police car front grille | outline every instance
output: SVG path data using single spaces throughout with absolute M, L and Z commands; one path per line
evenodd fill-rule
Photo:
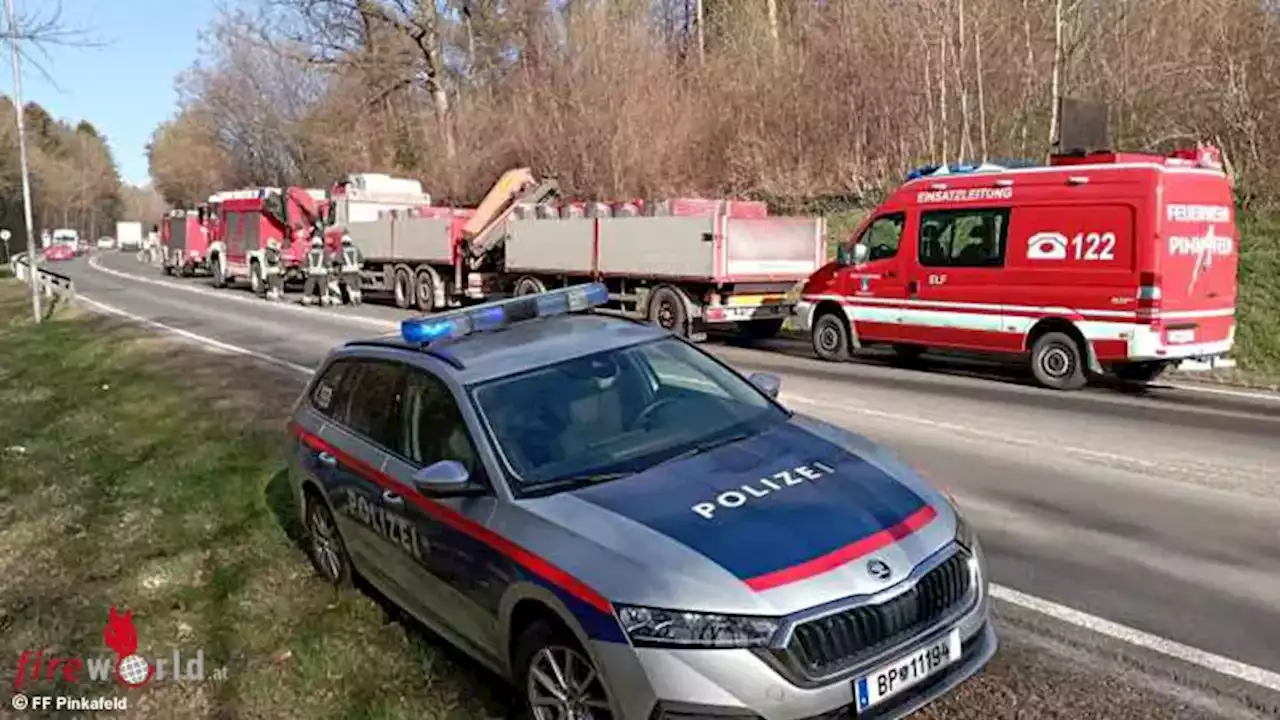
M 950 615 L 969 599 L 972 582 L 967 553 L 959 552 L 921 577 L 911 589 L 880 604 L 858 606 L 806 622 L 795 627 L 787 651 L 792 663 L 803 676 L 812 679 L 823 678 L 864 662 L 897 645 L 908 641 Z

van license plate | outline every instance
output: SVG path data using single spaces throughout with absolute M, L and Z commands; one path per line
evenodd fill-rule
M 1171 344 L 1185 344 L 1195 342 L 1195 329 L 1180 329 L 1178 330 L 1169 330 L 1167 333 L 1167 342 Z
M 941 639 L 923 648 L 884 665 L 857 679 L 854 688 L 858 711 L 860 713 L 908 689 L 940 671 L 958 659 L 961 654 L 960 633 L 958 627 Z

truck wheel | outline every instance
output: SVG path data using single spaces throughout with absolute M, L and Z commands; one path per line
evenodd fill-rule
M 521 278 L 517 281 L 513 290 L 514 296 L 522 296 L 541 293 L 546 291 L 545 285 L 537 278 L 527 276 Z
M 394 272 L 393 287 L 395 304 L 398 308 L 405 309 L 409 308 L 414 299 L 413 279 L 409 272 L 406 268 L 396 268 Z
M 431 273 L 425 269 L 420 269 L 416 275 L 416 307 L 424 313 L 430 313 L 434 311 L 435 307 L 435 288 L 433 279 Z
M 649 321 L 665 330 L 669 331 L 681 336 L 688 336 L 685 306 L 678 293 L 669 287 L 660 287 L 653 294 L 650 300 L 649 311 Z
M 1033 346 L 1031 354 L 1031 370 L 1037 382 L 1046 387 L 1058 390 L 1078 390 L 1087 383 L 1082 352 L 1079 346 L 1071 336 L 1060 332 L 1050 332 L 1037 339 Z
M 216 288 L 225 288 L 228 284 L 227 278 L 224 272 L 220 257 L 214 256 L 211 260 L 211 267 L 213 278 L 213 286 Z
M 264 297 L 266 288 L 260 263 L 256 260 L 251 263 L 250 276 L 250 287 L 253 294 Z
M 740 323 L 738 328 L 741 335 L 751 340 L 766 340 L 774 338 L 781 332 L 784 323 L 784 319 L 775 319 L 773 320 L 759 320 Z
M 848 321 L 835 312 L 830 311 L 819 315 L 814 324 L 811 334 L 811 342 L 816 355 L 821 359 L 828 361 L 843 361 L 850 357 L 850 333 Z
M 1127 363 L 1115 366 L 1113 371 L 1117 378 L 1125 382 L 1142 383 L 1149 383 L 1155 381 L 1170 367 L 1170 363 L 1161 361 L 1154 362 L 1141 362 Z

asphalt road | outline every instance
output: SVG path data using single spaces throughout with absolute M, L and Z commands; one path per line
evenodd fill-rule
M 1271 673 L 1280 673 L 1280 397 L 1167 388 L 1136 395 L 1106 388 L 1064 394 L 1028 386 L 1017 373 L 986 363 L 928 363 L 922 368 L 900 368 L 876 359 L 837 364 L 819 362 L 800 343 L 783 340 L 752 348 L 712 342 L 706 347 L 743 371 L 767 371 L 783 377 L 783 399 L 795 409 L 849 427 L 891 447 L 939 485 L 951 491 L 985 541 L 994 582 L 1007 588 L 1222 657 L 1204 660 L 1180 651 L 1176 661 L 1079 626 L 1091 623 L 1004 605 L 1000 614 L 1018 643 L 1004 660 L 1041 643 L 1071 663 L 1096 664 L 1093 670 L 1173 699 L 1171 705 L 1134 711 L 1145 717 L 1200 717 L 1186 708 L 1212 709 L 1208 716 L 1237 717 L 1250 712 L 1280 715 L 1280 695 L 1222 675 L 1223 658 Z M 151 320 L 310 368 L 337 342 L 394 331 L 403 311 L 372 305 L 321 310 L 271 305 L 238 290 L 213 290 L 205 279 L 171 279 L 123 254 L 106 253 L 94 269 L 82 259 L 60 265 L 87 298 Z

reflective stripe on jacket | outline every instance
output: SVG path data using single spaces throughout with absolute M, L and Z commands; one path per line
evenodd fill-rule
M 307 272 L 312 275 L 325 275 L 329 272 L 325 262 L 325 255 L 323 250 L 319 248 L 313 248 L 307 254 L 307 261 L 308 265 Z
M 346 247 L 342 249 L 342 272 L 349 273 L 357 272 L 360 268 L 360 264 L 358 250 L 353 247 Z

